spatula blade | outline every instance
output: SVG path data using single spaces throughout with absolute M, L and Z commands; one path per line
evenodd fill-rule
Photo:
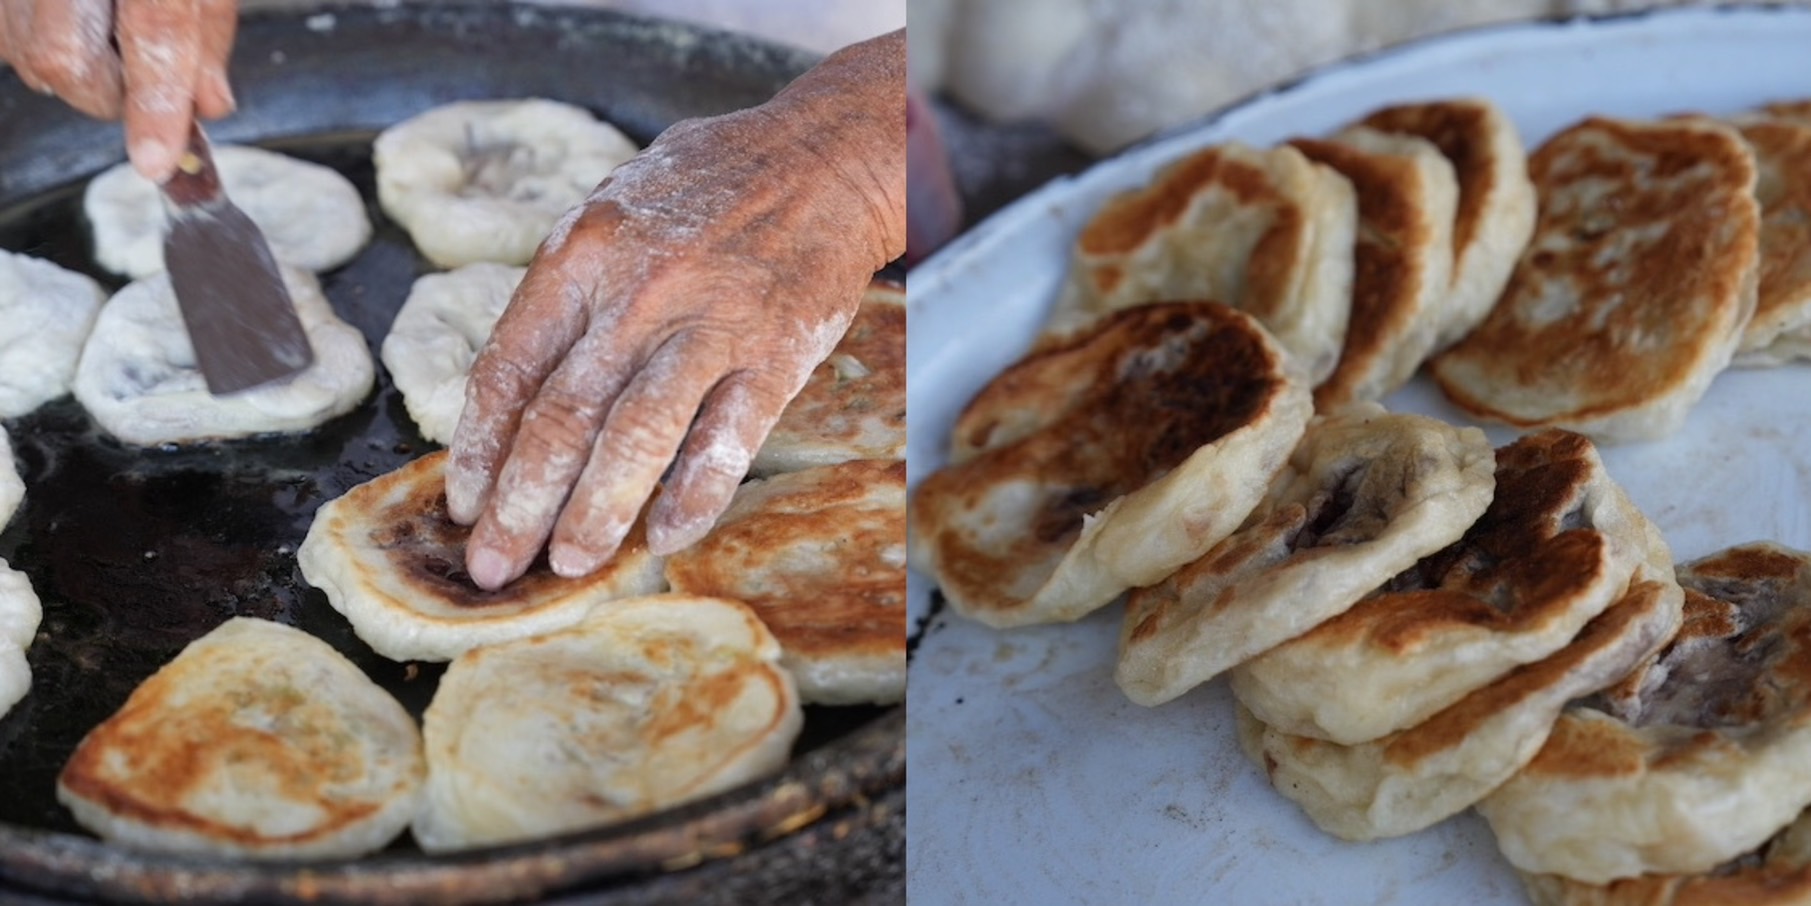
M 223 396 L 287 379 L 311 366 L 315 357 L 276 262 L 260 229 L 224 195 L 204 136 L 197 125 L 191 134 L 190 148 L 181 168 L 164 186 L 169 215 L 164 261 L 200 368 L 211 394 Z

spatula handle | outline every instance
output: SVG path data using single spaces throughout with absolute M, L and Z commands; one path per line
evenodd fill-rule
M 187 149 L 179 160 L 177 168 L 163 186 L 163 191 L 172 204 L 184 208 L 205 204 L 221 197 L 221 188 L 208 140 L 199 123 L 192 123 Z

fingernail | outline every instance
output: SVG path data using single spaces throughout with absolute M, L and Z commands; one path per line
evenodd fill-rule
M 573 545 L 557 543 L 549 549 L 549 563 L 553 571 L 563 578 L 574 579 L 583 577 L 595 571 L 602 564 L 602 558 L 597 558 Z
M 217 88 L 229 109 L 236 111 L 237 107 L 236 97 L 224 72 L 216 70 L 212 76 Z
M 178 151 L 171 146 L 154 139 L 141 139 L 132 143 L 129 149 L 129 156 L 135 168 L 142 175 L 155 182 L 162 183 L 172 174 L 175 168 Z
M 484 589 L 493 590 L 500 588 L 509 582 L 514 577 L 510 562 L 501 554 L 492 550 L 481 548 L 471 552 L 468 558 L 468 571 L 475 584 Z

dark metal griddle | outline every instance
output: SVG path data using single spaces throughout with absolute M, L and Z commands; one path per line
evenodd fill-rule
M 102 435 L 69 398 L 7 423 L 28 490 L 25 507 L 0 537 L 0 556 L 28 574 L 45 605 L 45 621 L 30 654 L 34 689 L 0 724 L 0 898 L 49 903 L 117 900 L 371 902 L 496 901 L 538 897 L 585 903 L 850 902 L 903 895 L 904 709 L 811 708 L 787 773 L 690 806 L 591 833 L 450 857 L 426 857 L 404 841 L 371 858 L 345 862 L 264 865 L 150 855 L 115 849 L 84 835 L 54 799 L 54 778 L 77 741 L 185 644 L 236 614 L 295 624 L 334 644 L 417 715 L 427 705 L 441 666 L 396 664 L 372 653 L 299 573 L 292 555 L 320 504 L 435 447 L 417 434 L 395 390 L 380 373 L 378 390 L 362 407 L 310 434 L 157 450 L 125 446 Z M 414 278 L 433 269 L 376 207 L 369 147 L 375 131 L 437 104 L 464 98 L 548 97 L 585 106 L 644 144 L 676 119 L 736 110 L 763 101 L 814 62 L 807 54 L 727 34 L 605 12 L 489 3 L 333 8 L 243 17 L 232 66 L 242 113 L 211 128 L 216 141 L 255 143 L 332 166 L 363 191 L 377 231 L 356 260 L 322 279 L 339 315 L 362 330 L 375 352 Z M 119 127 L 82 118 L 0 73 L 0 248 L 31 253 L 120 286 L 91 262 L 79 194 L 90 176 L 122 159 Z

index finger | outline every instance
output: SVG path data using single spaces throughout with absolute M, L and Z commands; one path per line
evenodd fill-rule
M 201 25 L 197 0 L 118 0 L 117 30 L 125 87 L 124 114 L 128 154 L 141 175 L 160 183 L 173 171 L 186 143 L 195 115 L 195 91 L 201 63 Z
M 553 266 L 539 266 L 533 262 L 471 369 L 466 388 L 466 402 L 453 437 L 446 469 L 446 491 L 450 518 L 461 524 L 472 525 L 486 509 L 504 459 L 512 447 L 525 408 L 585 330 L 584 289 Z

